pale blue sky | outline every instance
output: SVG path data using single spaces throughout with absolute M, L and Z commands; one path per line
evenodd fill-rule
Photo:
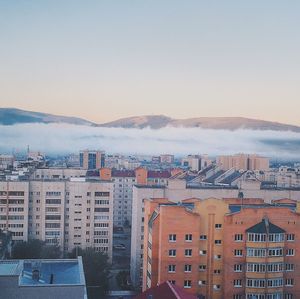
M 179 118 L 203 116 L 243 116 L 300 124 L 300 1 L 161 1 L 130 1 L 122 0 L 72 1 L 38 0 L 32 1 L 0 0 L 0 106 L 21 108 L 59 114 L 80 116 L 98 122 L 139 114 L 164 114 Z

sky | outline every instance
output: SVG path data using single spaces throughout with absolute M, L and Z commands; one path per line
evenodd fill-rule
M 162 114 L 176 118 L 184 118 L 206 116 L 242 116 L 300 125 L 300 1 L 257 0 L 249 1 L 177 1 L 91 0 L 84 1 L 38 0 L 32 1 L 0 0 L 0 107 L 15 107 L 23 109 L 80 117 L 100 123 L 127 116 Z

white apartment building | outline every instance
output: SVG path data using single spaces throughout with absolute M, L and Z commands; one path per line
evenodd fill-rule
M 111 181 L 89 180 L 82 178 L 67 178 L 63 179 L 34 179 L 25 182 L 19 181 L 10 182 L 6 181 L 0 181 L 0 228 L 9 230 L 13 232 L 13 241 L 21 240 L 26 241 L 28 237 L 42 240 L 49 244 L 58 244 L 65 251 L 70 251 L 77 246 L 82 248 L 93 247 L 97 251 L 102 251 L 107 253 L 111 260 L 112 254 L 113 210 L 113 184 Z
M 266 171 L 255 171 L 255 176 L 262 181 L 273 183 L 278 187 L 281 188 L 295 188 L 300 187 L 300 167 L 294 167 L 282 166 L 277 169 L 273 169 Z
M 282 189 L 262 189 L 259 181 L 247 181 L 241 182 L 239 187 L 222 188 L 222 186 L 206 187 L 197 187 L 196 185 L 188 186 L 185 180 L 173 179 L 169 179 L 166 186 L 133 186 L 132 213 L 131 247 L 131 266 L 130 270 L 132 282 L 135 287 L 140 287 L 142 282 L 142 275 L 144 227 L 144 199 L 159 198 L 165 198 L 171 201 L 176 202 L 186 199 L 195 198 L 203 199 L 210 198 L 238 198 L 241 191 L 244 197 L 245 198 L 261 198 L 267 203 L 279 199 L 291 199 L 300 201 L 300 190 Z
M 132 211 L 132 194 L 133 186 L 137 183 L 136 180 L 135 172 L 131 170 L 112 170 L 112 178 L 114 189 L 114 214 L 113 218 L 114 222 L 114 226 L 120 227 L 126 225 L 131 225 Z
M 28 239 L 29 207 L 29 182 L 15 182 L 5 181 L 0 183 L 0 229 L 4 230 L 6 229 L 12 232 L 12 239 L 16 241 L 25 241 Z

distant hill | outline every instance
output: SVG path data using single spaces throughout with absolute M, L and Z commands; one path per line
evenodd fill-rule
M 206 129 L 227 130 L 247 129 L 258 130 L 289 131 L 300 132 L 300 127 L 298 126 L 284 124 L 280 123 L 261 120 L 239 117 L 204 117 L 184 119 L 175 119 L 162 115 L 149 115 L 124 118 L 110 122 L 101 124 L 97 124 L 80 118 L 61 116 L 37 112 L 28 111 L 12 108 L 0 108 L 0 125 L 12 125 L 22 123 L 64 123 L 78 125 L 83 125 L 103 127 L 128 128 L 144 128 L 149 127 L 153 129 L 157 129 L 169 126 L 170 127 L 181 127 L 192 128 L 197 127 Z
M 300 127 L 296 126 L 267 121 L 246 118 L 238 117 L 204 117 L 185 119 L 174 119 L 161 115 L 157 115 L 155 116 L 141 116 L 125 118 L 121 119 L 111 122 L 103 124 L 102 126 L 109 127 L 137 128 L 143 128 L 148 127 L 156 129 L 168 126 L 173 127 L 186 127 L 190 128 L 197 127 L 208 129 L 218 129 L 231 130 L 242 129 L 263 130 L 286 131 L 300 132 Z
M 5 125 L 11 125 L 23 123 L 65 123 L 79 125 L 93 125 L 93 123 L 80 118 L 72 117 L 61 116 L 43 113 L 37 112 L 27 111 L 19 109 L 13 108 L 0 108 L 0 124 Z

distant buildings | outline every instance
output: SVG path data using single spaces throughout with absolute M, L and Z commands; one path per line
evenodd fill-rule
M 94 151 L 88 150 L 84 150 L 79 152 L 79 161 L 80 167 L 87 170 L 88 169 L 98 169 L 105 166 L 105 152 L 103 151 L 98 151 L 100 150 Z
M 118 227 L 126 225 L 130 226 L 132 219 L 132 191 L 134 185 L 167 185 L 167 179 L 172 176 L 173 172 L 165 170 L 163 171 L 158 171 L 148 170 L 144 168 L 138 168 L 134 170 L 121 170 L 106 168 L 102 168 L 100 171 L 100 180 L 111 180 L 114 184 L 113 183 L 114 189 L 114 226 Z
M 8 260 L 0 261 L 0 280 L 1 298 L 11 298 L 34 299 L 46 298 L 51 299 L 63 299 L 67 298 L 80 299 L 87 299 L 86 286 L 84 272 L 81 257 L 77 259 L 67 260 Z
M 300 277 L 300 261 L 297 255 L 300 248 L 300 214 L 299 206 L 295 201 L 285 200 L 274 201 L 273 205 L 266 205 L 263 200 L 251 199 L 245 199 L 244 204 L 239 200 L 235 199 L 222 200 L 213 198 L 202 200 L 191 198 L 178 203 L 173 203 L 164 198 L 145 200 L 143 256 L 143 291 L 152 288 L 168 280 L 176 285 L 201 298 L 217 299 L 226 298 L 272 298 L 276 299 L 297 298 L 300 288 L 297 283 Z
M 232 168 L 236 170 L 269 170 L 269 158 L 263 157 L 254 154 L 248 155 L 250 154 L 235 154 L 237 155 L 219 156 L 218 156 L 216 160 L 216 164 L 223 170 L 228 170 Z
M 1 154 L 0 157 L 0 169 L 8 169 L 13 167 L 13 164 L 15 159 L 13 155 L 5 155 Z
M 211 165 L 212 161 L 209 159 L 207 155 L 188 155 L 187 157 L 182 159 L 181 164 L 184 167 L 188 168 L 192 171 L 198 172 L 199 171 Z

